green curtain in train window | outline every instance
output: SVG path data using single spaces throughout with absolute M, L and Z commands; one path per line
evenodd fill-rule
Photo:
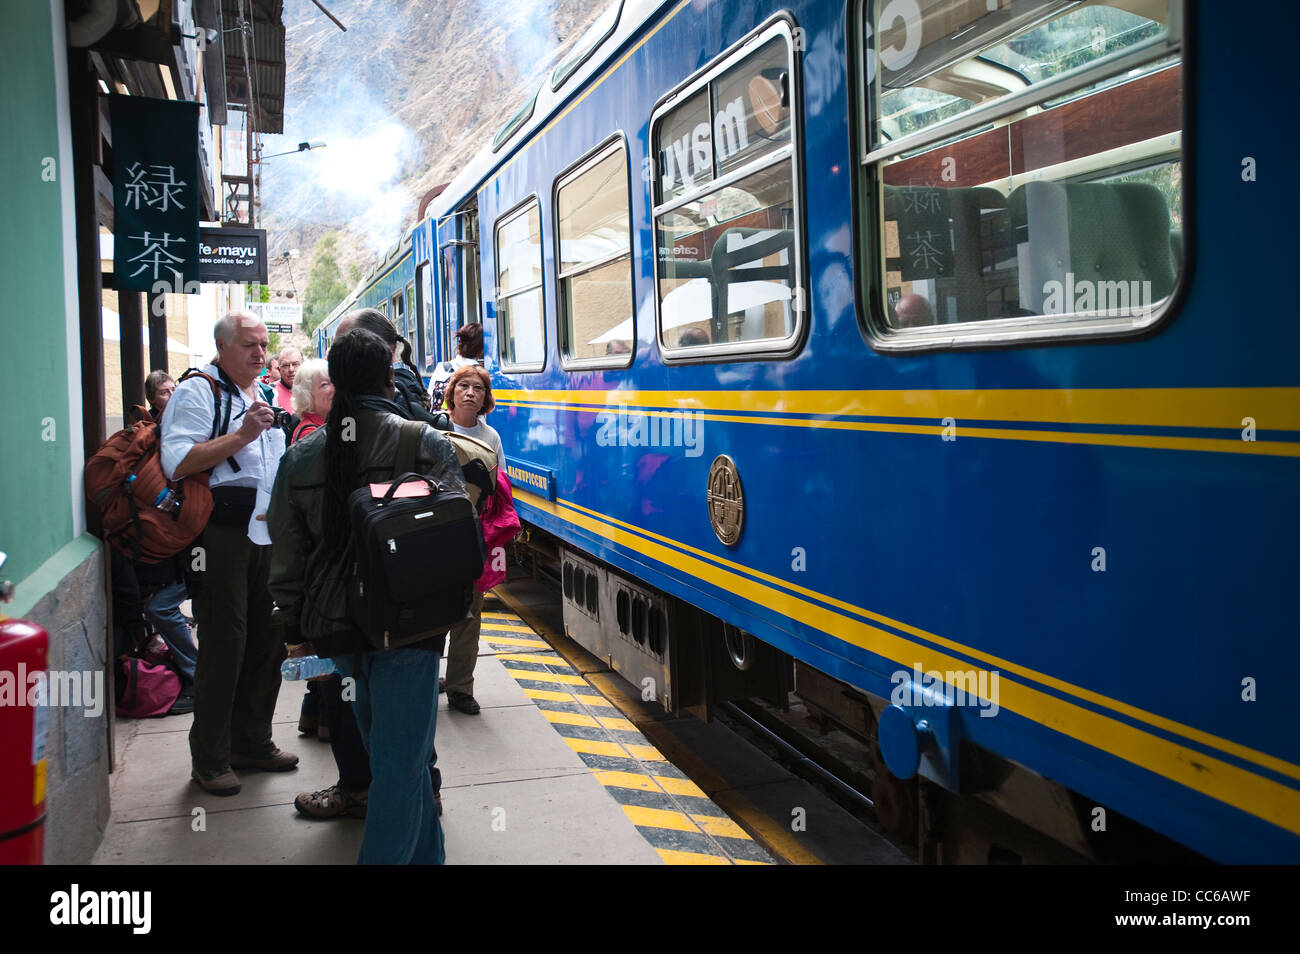
M 114 276 L 118 290 L 151 291 L 160 283 L 179 292 L 186 282 L 199 282 L 199 228 L 198 103 L 115 95 L 109 97 L 114 149 Z

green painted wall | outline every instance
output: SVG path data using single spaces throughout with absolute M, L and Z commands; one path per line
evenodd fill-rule
M 6 25 L 0 32 L 0 186 L 4 199 L 0 246 L 0 275 L 4 297 L 0 304 L 0 549 L 10 554 L 4 574 L 19 583 L 74 537 L 70 471 L 73 446 L 83 438 L 69 426 L 69 375 L 80 376 L 79 368 L 69 369 L 63 252 L 62 181 L 72 170 L 54 167 L 55 181 L 44 181 L 59 154 L 52 18 L 49 0 L 22 0 L 5 6 Z

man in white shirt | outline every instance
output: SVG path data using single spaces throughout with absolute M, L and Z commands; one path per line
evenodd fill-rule
M 278 750 L 271 738 L 271 722 L 280 684 L 279 666 L 284 658 L 284 645 L 271 632 L 272 601 L 267 587 L 271 549 L 264 516 L 284 446 L 284 435 L 256 382 L 265 362 L 269 336 L 261 319 L 239 310 L 221 317 L 215 328 L 217 360 L 201 370 L 220 384 L 216 398 L 208 381 L 196 375 L 180 383 L 166 406 L 161 424 L 161 465 L 171 479 L 210 470 L 214 512 L 189 558 L 194 580 L 190 591 L 198 627 L 199 653 L 195 681 L 194 721 L 189 735 L 193 778 L 209 793 L 234 796 L 241 788 L 232 768 L 283 771 L 296 767 L 298 756 Z

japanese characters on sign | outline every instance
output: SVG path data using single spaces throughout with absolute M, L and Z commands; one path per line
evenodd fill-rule
M 898 221 L 899 263 L 903 281 L 911 281 L 949 277 L 953 275 L 953 251 L 949 219 L 948 194 L 944 189 L 924 186 L 900 187 L 892 196 L 886 217 Z
M 109 98 L 114 141 L 114 274 L 118 290 L 151 291 L 161 282 L 177 289 L 199 280 L 198 253 L 199 211 L 198 127 L 199 108 L 197 103 L 114 95 Z

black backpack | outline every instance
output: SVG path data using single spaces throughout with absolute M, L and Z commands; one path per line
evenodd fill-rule
M 466 616 L 474 595 L 474 583 L 482 574 L 486 557 L 480 524 L 466 493 L 446 490 L 430 478 L 414 472 L 416 453 L 424 424 L 415 420 L 402 423 L 391 484 L 382 498 L 373 496 L 369 485 L 353 491 L 348 500 L 354 547 L 353 571 L 347 588 L 350 617 L 372 647 L 390 650 L 445 634 L 451 626 Z M 412 482 L 427 484 L 428 495 L 395 498 L 398 487 Z

